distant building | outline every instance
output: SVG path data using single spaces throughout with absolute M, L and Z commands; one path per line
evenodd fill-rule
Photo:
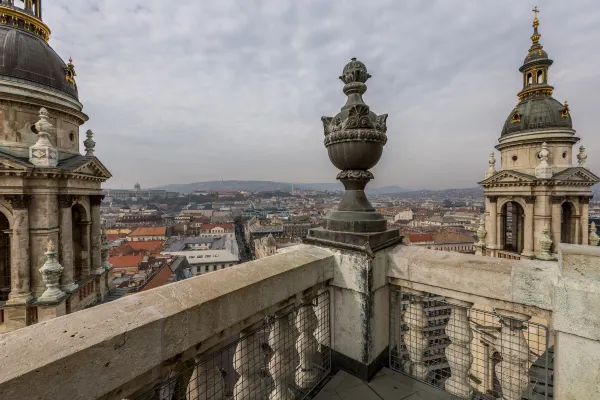
M 127 236 L 130 241 L 165 241 L 167 238 L 167 226 L 162 226 L 160 227 L 140 227 L 135 229 L 132 233 Z
M 152 198 L 174 198 L 178 197 L 178 192 L 169 192 L 165 190 L 155 189 L 141 189 L 140 183 L 136 183 L 133 189 L 104 189 L 102 192 L 104 196 L 108 199 L 113 200 L 128 200 L 135 199 L 148 200 Z
M 184 256 L 191 265 L 192 275 L 197 275 L 222 269 L 233 266 L 239 263 L 239 252 L 237 242 L 233 237 L 226 236 L 220 237 L 189 237 L 185 238 L 171 237 L 167 242 L 164 249 L 161 254 L 176 256 Z

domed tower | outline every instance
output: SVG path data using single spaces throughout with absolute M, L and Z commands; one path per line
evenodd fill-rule
M 93 133 L 89 130 L 84 141 L 85 155 L 80 152 L 80 126 L 88 120 L 78 99 L 75 67 L 72 60 L 66 62 L 49 46 L 50 28 L 42 21 L 42 0 L 1 0 L 0 5 L 0 122 L 0 307 L 4 309 L 5 324 L 0 326 L 0 331 L 17 329 L 22 326 L 89 306 L 106 287 L 108 272 L 102 267 L 100 218 L 101 184 L 112 175 L 94 155 Z
M 532 43 L 523 64 L 519 69 L 523 77 L 523 89 L 517 94 L 518 102 L 506 119 L 496 148 L 500 153 L 501 161 L 500 170 L 496 171 L 494 154 L 490 154 L 489 167 L 481 184 L 484 188 L 486 201 L 485 243 L 478 251 L 494 257 L 554 259 L 558 243 L 588 244 L 588 204 L 591 197 L 591 186 L 600 180 L 587 169 L 585 149 L 581 146 L 577 159 L 577 166 L 573 165 L 573 147 L 580 139 L 573 128 L 571 113 L 567 100 L 562 103 L 553 98 L 554 87 L 549 84 L 549 69 L 553 62 L 549 57 L 540 42 L 538 11 L 536 6 L 534 13 Z

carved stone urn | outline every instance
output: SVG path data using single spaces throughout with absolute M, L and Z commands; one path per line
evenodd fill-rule
M 47 289 L 37 301 L 43 301 L 51 302 L 60 300 L 66 294 L 59 289 L 60 278 L 63 270 L 63 268 L 59 263 L 56 258 L 57 253 L 53 243 L 50 239 L 47 244 L 47 251 L 45 254 L 47 259 L 43 266 L 39 270 L 43 280 L 46 284 Z
M 372 251 L 401 241 L 398 230 L 387 230 L 387 223 L 383 216 L 374 209 L 367 198 L 364 190 L 369 181 L 375 177 L 369 170 L 375 166 L 382 156 L 383 148 L 387 141 L 386 130 L 387 114 L 377 115 L 364 103 L 362 96 L 367 90 L 366 81 L 371 77 L 363 63 L 354 58 L 344 68 L 340 78 L 344 83 L 343 93 L 348 97 L 346 103 L 335 117 L 322 117 L 325 137 L 324 144 L 327 149 L 330 161 L 341 171 L 336 177 L 344 184 L 345 191 L 337 210 L 330 212 L 326 217 L 324 230 L 314 229 L 309 232 L 307 242 L 321 241 L 330 244 L 343 243 L 345 247 L 365 249 Z M 333 232 L 348 233 L 344 235 Z M 377 233 L 386 233 L 379 235 L 373 235 Z

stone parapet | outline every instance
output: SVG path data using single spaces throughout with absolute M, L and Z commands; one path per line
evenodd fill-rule
M 309 246 L 300 246 L 293 251 L 255 261 L 211 274 L 207 274 L 144 292 L 63 317 L 27 327 L 0 337 L 0 348 L 4 349 L 0 365 L 0 397 L 20 399 L 121 399 L 151 383 L 172 363 L 200 354 L 272 312 L 284 306 L 307 290 L 314 289 L 333 278 L 334 258 L 329 251 Z

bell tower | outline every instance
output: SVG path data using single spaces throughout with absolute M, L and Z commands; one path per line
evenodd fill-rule
M 570 108 L 566 100 L 562 104 L 553 97 L 554 87 L 549 84 L 550 67 L 553 63 L 541 44 L 539 10 L 535 6 L 530 48 L 519 71 L 523 77 L 522 89 L 517 94 L 518 101 L 505 121 L 496 149 L 500 152 L 500 169 L 496 170 L 494 154 L 489 157 L 489 167 L 481 184 L 484 188 L 486 213 L 484 223 L 478 232 L 480 239 L 476 246 L 478 254 L 494 257 L 517 259 L 525 258 L 550 260 L 556 257 L 557 243 L 588 244 L 589 226 L 589 201 L 592 197 L 591 186 L 600 181 L 587 167 L 585 150 L 582 146 L 575 162 L 573 155 L 573 147 L 580 139 L 574 130 Z
M 42 0 L 1 0 L 0 5 L 0 53 L 3 61 L 0 66 L 0 253 L 0 308 L 4 317 L 0 327 L 0 333 L 13 330 L 90 306 L 102 298 L 107 291 L 109 274 L 101 260 L 101 230 L 100 226 L 101 183 L 110 178 L 110 173 L 93 153 L 95 143 L 90 130 L 84 143 L 85 155 L 81 151 L 80 126 L 89 120 L 78 97 L 75 68 L 72 60 L 65 62 L 49 45 L 50 29 L 42 19 Z

